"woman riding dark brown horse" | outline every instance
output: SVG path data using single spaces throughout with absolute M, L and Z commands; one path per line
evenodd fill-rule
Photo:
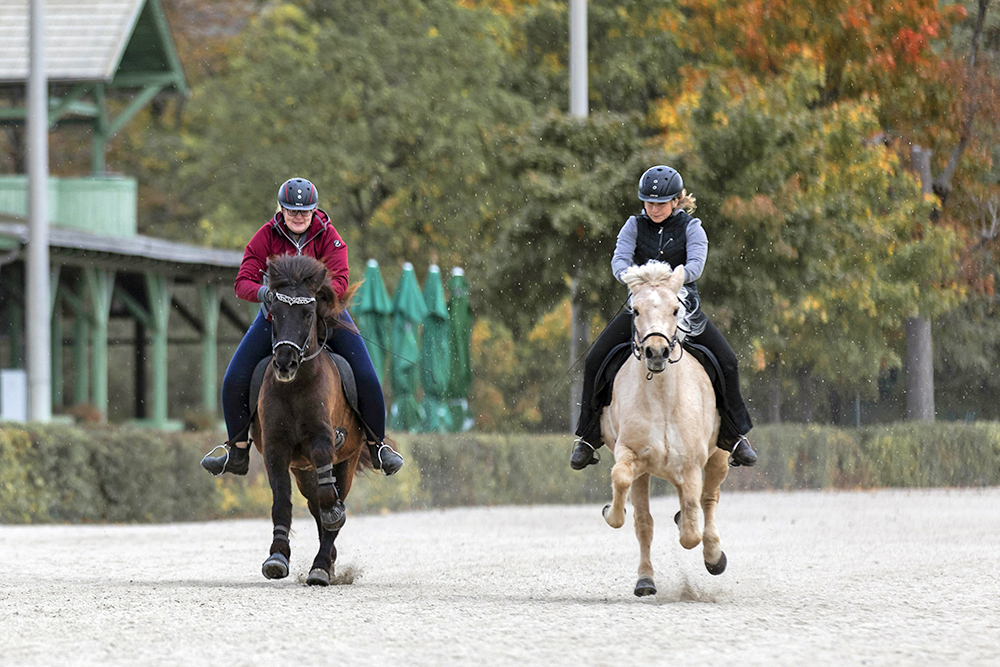
M 292 471 L 318 527 L 320 546 L 307 579 L 309 585 L 329 585 L 337 552 L 334 543 L 345 520 L 345 503 L 357 466 L 370 466 L 362 423 L 345 398 L 337 365 L 324 350 L 324 341 L 340 328 L 353 326 L 342 317 L 356 287 L 349 289 L 341 300 L 330 286 L 324 264 L 308 256 L 283 255 L 268 259 L 268 283 L 275 297 L 271 306 L 273 359 L 265 371 L 253 427 L 256 446 L 263 456 L 272 492 L 273 541 L 261 571 L 269 580 L 288 576 L 290 549 L 288 537 L 292 515 L 291 486 L 288 471 Z

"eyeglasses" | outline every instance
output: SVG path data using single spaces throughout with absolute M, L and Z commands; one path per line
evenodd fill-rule
M 290 217 L 294 218 L 311 216 L 314 212 L 311 210 L 299 210 L 283 209 L 283 213 L 285 217 Z

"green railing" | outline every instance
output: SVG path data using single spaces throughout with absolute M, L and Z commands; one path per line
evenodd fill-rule
M 106 236 L 121 237 L 136 236 L 137 184 L 134 178 L 103 176 L 99 177 L 50 177 L 48 185 L 49 220 L 52 225 L 64 228 L 81 230 Z M 28 184 L 26 175 L 0 176 L 0 212 L 26 217 L 28 206 Z

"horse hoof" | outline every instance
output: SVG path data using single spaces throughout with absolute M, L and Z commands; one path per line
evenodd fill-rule
M 721 557 L 715 564 L 705 563 L 707 571 L 713 575 L 719 575 L 723 573 L 727 566 L 727 559 L 725 553 L 721 551 Z
M 306 583 L 311 586 L 328 586 L 330 583 L 329 573 L 321 568 L 313 568 L 310 572 L 306 580 Z
M 648 577 L 643 577 L 638 580 L 633 593 L 638 597 L 643 597 L 657 594 L 657 590 L 652 579 Z
M 282 553 L 274 553 L 262 564 L 262 573 L 268 579 L 281 579 L 287 577 L 289 572 L 289 566 L 287 558 Z
M 674 521 L 677 526 L 681 525 L 680 524 L 681 518 L 681 511 L 678 511 L 674 516 Z
M 611 509 L 611 505 L 607 504 L 603 507 L 602 511 L 602 515 L 605 520 L 607 520 Z
M 329 509 L 320 509 L 320 519 L 324 530 L 331 531 L 337 531 L 341 529 L 345 523 L 346 519 L 346 513 L 344 504 L 338 499 L 335 504 Z

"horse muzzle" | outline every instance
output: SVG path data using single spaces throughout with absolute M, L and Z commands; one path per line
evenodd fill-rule
M 285 383 L 293 381 L 300 365 L 300 361 L 295 354 L 283 354 L 277 351 L 274 356 L 273 365 L 274 376 L 277 381 Z
M 644 348 L 644 360 L 648 371 L 652 373 L 659 373 L 665 370 L 667 363 L 667 348 L 665 347 L 658 349 L 651 347 Z

